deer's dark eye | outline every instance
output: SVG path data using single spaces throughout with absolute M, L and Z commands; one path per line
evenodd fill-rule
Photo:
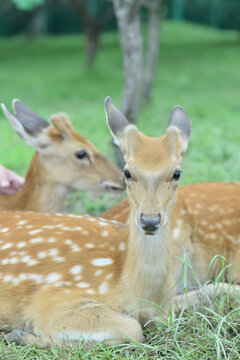
M 81 151 L 77 151 L 75 154 L 75 156 L 79 159 L 85 159 L 83 158 L 87 157 L 87 152 L 84 150 L 79 150 Z
M 175 170 L 175 171 L 172 178 L 174 180 L 179 180 L 181 175 L 181 170 Z
M 130 171 L 126 169 L 125 171 L 124 169 L 124 172 L 125 178 L 129 180 L 133 178 L 132 177 Z

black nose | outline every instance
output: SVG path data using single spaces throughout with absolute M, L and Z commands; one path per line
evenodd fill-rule
M 141 214 L 140 219 L 141 225 L 143 229 L 143 230 L 147 231 L 152 232 L 156 231 L 158 228 L 159 223 L 160 225 L 161 216 L 162 215 L 158 214 L 155 216 L 147 216 L 143 214 Z

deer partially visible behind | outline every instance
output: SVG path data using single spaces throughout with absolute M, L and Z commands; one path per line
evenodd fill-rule
M 115 193 L 122 191 L 124 188 L 121 171 L 96 149 L 95 146 L 74 130 L 72 125 L 66 114 L 53 115 L 51 118 L 51 125 L 45 120 L 30 109 L 18 100 L 13 100 L 14 114 L 10 113 L 2 103 L 2 110 L 16 133 L 29 145 L 33 147 L 37 150 L 33 157 L 26 176 L 26 181 L 21 192 L 13 195 L 0 194 L 0 210 L 15 210 L 41 212 L 58 212 L 62 210 L 64 201 L 68 193 L 73 190 L 93 191 L 102 192 L 108 191 Z

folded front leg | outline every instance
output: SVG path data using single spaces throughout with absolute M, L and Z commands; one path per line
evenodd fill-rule
M 27 326 L 27 331 L 23 328 L 19 331 L 15 331 L 10 335 L 9 339 L 22 344 L 30 344 L 37 343 L 42 347 L 47 347 L 51 345 L 76 345 L 82 340 L 87 346 L 91 346 L 99 342 L 103 342 L 108 345 L 118 344 L 132 340 L 140 342 L 142 339 L 142 330 L 138 321 L 128 316 L 112 310 L 110 308 L 94 299 L 86 296 L 78 292 L 67 293 L 63 290 L 48 289 L 42 290 L 36 294 L 24 312 L 25 324 L 31 324 L 31 326 Z

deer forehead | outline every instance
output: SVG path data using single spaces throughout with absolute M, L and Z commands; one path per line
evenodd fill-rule
M 139 132 L 137 141 L 134 142 L 134 144 L 129 144 L 127 153 L 125 159 L 127 163 L 133 165 L 141 171 L 148 172 L 158 172 L 162 173 L 170 168 L 169 167 L 174 168 L 180 161 L 180 153 L 178 150 L 178 144 L 176 141 L 176 137 L 172 139 L 170 135 L 165 135 L 161 137 L 156 138 L 148 137 L 140 133 Z

